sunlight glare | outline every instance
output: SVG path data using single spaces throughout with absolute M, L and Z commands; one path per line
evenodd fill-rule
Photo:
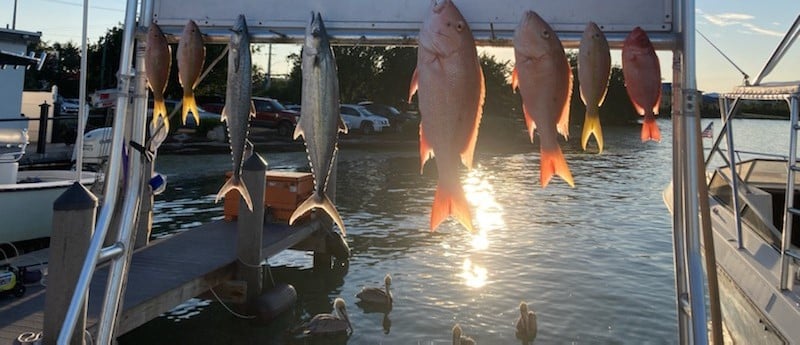
M 483 267 L 473 263 L 469 258 L 466 258 L 462 266 L 462 270 L 461 277 L 464 278 L 466 285 L 473 288 L 479 288 L 485 286 L 487 281 L 488 273 L 487 269 Z
M 464 182 L 464 187 L 466 196 L 474 211 L 475 225 L 477 233 L 473 235 L 471 242 L 474 249 L 479 250 L 487 250 L 489 245 L 488 235 L 489 231 L 502 228 L 505 226 L 502 207 L 498 204 L 494 198 L 494 191 L 493 187 L 486 179 L 482 177 L 478 169 L 473 169 L 468 175 Z

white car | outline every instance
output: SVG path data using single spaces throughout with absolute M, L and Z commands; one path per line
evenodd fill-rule
M 364 107 L 359 105 L 347 104 L 342 104 L 340 107 L 340 114 L 349 131 L 356 129 L 361 131 L 365 134 L 370 134 L 374 132 L 381 132 L 390 126 L 387 118 L 373 114 Z

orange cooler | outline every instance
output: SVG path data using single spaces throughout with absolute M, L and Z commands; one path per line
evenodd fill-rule
M 288 220 L 295 209 L 313 193 L 313 177 L 311 173 L 284 171 L 266 171 L 265 205 L 269 210 L 275 220 Z M 237 219 L 239 202 L 240 197 L 238 191 L 232 190 L 226 194 L 224 204 L 224 216 L 225 220 L 230 221 Z M 226 178 L 232 177 L 232 172 L 226 172 Z

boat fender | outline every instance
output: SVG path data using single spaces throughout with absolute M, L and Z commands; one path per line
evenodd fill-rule
M 154 195 L 159 195 L 165 190 L 166 186 L 166 176 L 163 175 L 157 172 L 155 172 L 150 179 L 149 184 L 151 188 Z
M 274 319 L 284 312 L 290 309 L 297 302 L 297 294 L 295 289 L 292 285 L 284 283 L 279 283 L 274 287 L 266 291 L 256 300 L 256 309 L 259 320 L 266 323 Z

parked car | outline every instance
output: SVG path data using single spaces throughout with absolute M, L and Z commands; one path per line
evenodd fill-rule
M 406 125 L 412 125 L 416 122 L 416 118 L 407 113 L 399 111 L 397 108 L 388 105 L 376 103 L 369 101 L 364 101 L 358 103 L 372 113 L 386 118 L 389 120 L 390 126 L 395 132 L 402 132 Z
M 342 118 L 349 130 L 359 129 L 363 134 L 370 134 L 374 132 L 381 132 L 390 126 L 389 120 L 384 117 L 373 114 L 368 110 L 362 106 L 353 104 L 342 104 L 340 107 L 340 113 Z
M 285 105 L 285 108 L 289 110 L 297 111 L 299 114 L 301 110 L 301 106 L 299 105 L 292 104 L 290 105 Z
M 288 137 L 292 135 L 299 119 L 300 112 L 285 108 L 279 101 L 271 98 L 259 97 L 251 97 L 256 111 L 256 116 L 251 121 L 252 126 L 268 128 L 276 130 L 278 135 L 284 137 Z M 224 99 L 206 96 L 202 98 L 205 102 L 199 104 L 207 110 L 221 113 L 224 106 Z
M 79 100 L 71 98 L 64 98 L 59 95 L 58 97 L 58 101 L 60 104 L 60 110 L 59 108 L 61 114 L 77 114 L 79 110 Z

